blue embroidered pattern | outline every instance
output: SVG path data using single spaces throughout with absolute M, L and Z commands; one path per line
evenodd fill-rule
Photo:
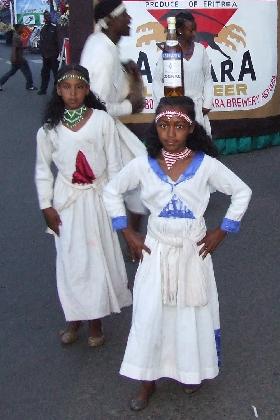
M 112 218 L 112 224 L 113 230 L 119 230 L 127 228 L 128 224 L 127 217 L 125 216 L 120 216 L 118 217 Z
M 216 348 L 218 361 L 218 365 L 220 368 L 221 364 L 221 331 L 222 330 L 218 329 L 214 331 L 215 335 Z
M 184 218 L 195 219 L 195 218 L 191 210 L 187 208 L 186 204 L 175 194 L 174 194 L 171 199 L 169 203 L 165 206 L 159 215 L 159 217 L 172 218 Z
M 240 223 L 239 221 L 235 221 L 230 219 L 224 218 L 221 225 L 221 229 L 228 232 L 233 232 L 235 233 L 239 231 L 240 227 Z

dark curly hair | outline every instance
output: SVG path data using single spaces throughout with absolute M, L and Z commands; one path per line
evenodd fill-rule
M 196 24 L 195 20 L 193 16 L 190 12 L 179 12 L 176 16 L 176 30 L 177 32 L 180 28 L 184 27 L 184 25 L 186 21 L 192 22 L 194 26 L 195 31 L 196 29 Z
M 209 156 L 216 157 L 218 156 L 218 152 L 210 136 L 208 136 L 205 130 L 199 123 L 195 122 L 194 132 L 189 134 L 186 140 L 186 146 L 194 151 L 202 151 Z M 177 108 L 184 112 L 190 117 L 192 121 L 195 121 L 195 112 L 194 103 L 191 98 L 184 96 L 180 96 L 176 97 L 162 97 L 156 110 L 156 116 L 167 107 Z M 146 140 L 145 142 L 149 157 L 155 158 L 158 156 L 162 148 L 162 146 L 157 133 L 155 120 L 150 126 L 148 130 Z
M 56 127 L 60 122 L 62 120 L 65 108 L 65 105 L 62 98 L 57 93 L 55 85 L 51 99 L 47 105 L 43 118 L 43 124 L 47 129 L 51 129 Z M 58 71 L 57 80 L 58 80 L 65 75 L 73 72 L 77 73 L 87 80 L 88 84 L 90 82 L 88 70 L 82 66 L 77 64 L 70 64 L 63 67 Z M 104 103 L 90 91 L 88 95 L 85 98 L 84 104 L 89 108 L 92 108 L 106 111 L 106 107 Z

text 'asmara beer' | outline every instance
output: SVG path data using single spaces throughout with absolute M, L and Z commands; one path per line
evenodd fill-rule
M 183 57 L 182 50 L 180 46 L 177 38 L 176 29 L 176 17 L 169 17 L 167 20 L 168 26 L 168 30 L 165 45 L 163 51 L 163 62 L 164 84 L 164 96 L 184 96 L 183 70 Z

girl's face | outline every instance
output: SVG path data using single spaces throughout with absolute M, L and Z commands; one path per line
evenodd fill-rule
M 70 109 L 76 109 L 80 107 L 84 104 L 85 97 L 89 92 L 89 85 L 82 80 L 75 78 L 66 78 L 59 83 L 57 87 L 57 94 L 62 97 L 62 99 L 65 105 L 65 108 Z
M 156 128 L 160 141 L 162 145 L 165 150 L 171 153 L 178 153 L 184 150 L 186 146 L 186 142 L 189 134 L 193 132 L 194 128 L 194 123 L 190 123 L 182 116 L 172 115 L 171 119 L 169 115 L 164 115 L 160 117 L 156 123 Z M 160 113 L 163 113 L 167 111 L 171 111 L 179 113 L 186 113 L 182 109 L 178 108 L 165 107 L 164 109 L 161 109 Z

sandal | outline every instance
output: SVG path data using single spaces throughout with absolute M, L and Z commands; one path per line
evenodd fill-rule
M 103 335 L 99 337 L 88 336 L 88 346 L 91 347 L 99 347 L 103 345 L 105 341 L 105 336 Z
M 60 335 L 61 343 L 62 344 L 66 345 L 71 344 L 77 341 L 78 340 L 78 336 L 77 331 L 71 330 L 63 330 L 58 334 Z

